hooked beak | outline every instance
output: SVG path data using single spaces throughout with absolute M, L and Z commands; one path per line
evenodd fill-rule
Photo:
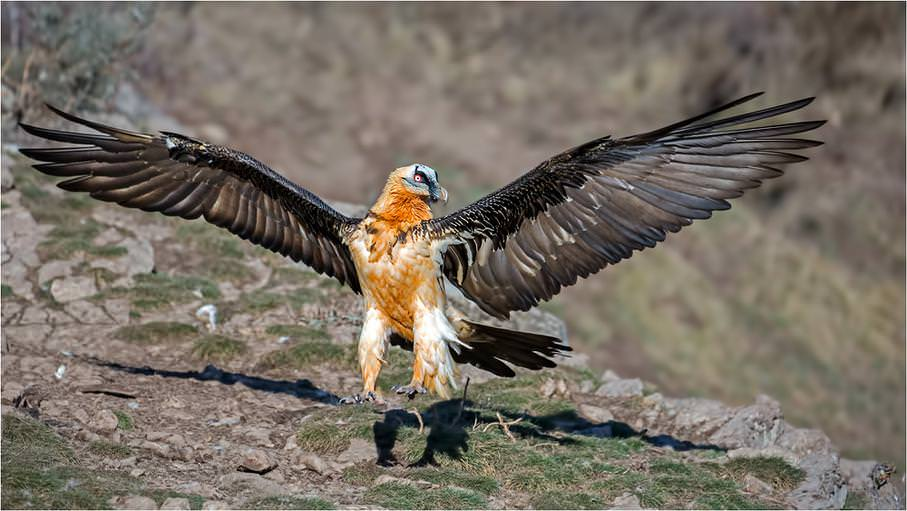
M 437 187 L 431 190 L 431 197 L 434 202 L 441 201 L 446 203 L 448 199 L 448 193 L 446 189 L 439 185 Z

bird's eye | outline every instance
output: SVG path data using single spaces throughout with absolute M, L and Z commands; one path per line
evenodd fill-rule
M 414 181 L 419 182 L 423 182 L 424 179 L 422 174 L 421 173 L 418 173 L 414 174 Z

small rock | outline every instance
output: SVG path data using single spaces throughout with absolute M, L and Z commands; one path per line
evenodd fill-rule
M 90 429 L 99 433 L 110 433 L 117 429 L 118 419 L 113 412 L 107 409 L 103 409 L 94 416 L 88 425 Z
M 601 375 L 601 380 L 606 383 L 609 382 L 616 381 L 621 379 L 619 375 L 612 370 L 608 369 Z
M 173 453 L 168 445 L 162 443 L 150 441 L 143 441 L 139 446 L 140 448 L 151 451 L 153 453 L 164 458 L 168 458 L 169 459 L 173 457 Z
M 327 474 L 330 470 L 324 460 L 314 453 L 302 453 L 297 458 L 297 463 L 301 468 L 310 470 L 322 475 Z
M 84 409 L 80 408 L 76 408 L 76 409 L 72 411 L 72 417 L 82 424 L 88 424 L 90 420 L 88 414 Z
M 76 300 L 89 297 L 97 293 L 97 289 L 94 279 L 90 277 L 78 276 L 80 277 L 71 277 L 54 280 L 51 285 L 50 292 L 54 300 L 60 303 L 65 303 Z
M 81 262 L 81 258 L 77 259 L 69 260 L 57 260 L 51 261 L 45 264 L 39 269 L 37 281 L 39 285 L 60 277 L 68 277 L 71 275 L 73 267 Z
M 129 474 L 133 477 L 136 478 L 140 477 L 145 474 L 145 469 L 136 468 L 132 470 L 131 470 Z
M 219 426 L 230 426 L 238 424 L 241 422 L 241 418 L 238 416 L 230 416 L 215 420 L 210 420 L 206 423 L 210 426 L 218 427 Z
M 189 510 L 191 509 L 189 501 L 187 498 L 181 498 L 171 497 L 166 499 L 163 503 L 160 508 L 162 510 Z
M 283 450 L 293 450 L 298 449 L 297 436 L 296 434 L 291 434 L 287 439 Z
M 246 472 L 233 472 L 222 477 L 219 482 L 219 487 L 229 493 L 250 492 L 259 497 L 268 497 L 288 494 L 291 492 L 279 484 L 263 477 L 259 474 Z
M 98 434 L 88 430 L 80 430 L 76 435 L 76 439 L 88 442 L 93 442 L 101 440 L 101 438 Z
M 350 465 L 365 461 L 377 460 L 377 451 L 374 443 L 360 438 L 355 438 L 350 440 L 350 444 L 348 448 L 337 456 L 335 460 L 339 465 Z
M 595 395 L 602 396 L 613 398 L 619 398 L 641 396 L 643 393 L 643 383 L 637 378 L 633 379 L 622 379 L 610 381 L 604 384 L 597 389 Z
M 253 442 L 256 446 L 272 448 L 274 445 L 270 438 L 270 430 L 263 428 L 249 428 L 244 431 L 244 436 Z
M 210 510 L 212 511 L 229 509 L 227 503 L 222 501 L 208 500 L 202 504 L 201 510 Z
M 239 462 L 239 470 L 254 473 L 262 474 L 271 470 L 277 465 L 265 451 L 258 449 L 247 449 L 243 454 Z
M 636 495 L 629 493 L 625 493 L 615 499 L 611 507 L 612 509 L 623 510 L 635 510 L 642 509 L 639 499 Z
M 581 416 L 592 422 L 599 423 L 605 423 L 614 419 L 613 414 L 606 408 L 596 406 L 588 404 L 582 404 L 577 408 Z
M 115 497 L 111 499 L 110 503 L 112 507 L 116 509 L 139 510 L 154 510 L 158 509 L 156 502 L 152 499 L 148 497 L 132 495 L 121 497 Z
M 748 492 L 757 495 L 770 495 L 774 489 L 772 485 L 748 473 L 743 480 L 743 487 Z

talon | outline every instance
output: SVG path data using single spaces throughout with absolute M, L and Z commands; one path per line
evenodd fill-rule
M 364 394 L 356 394 L 339 399 L 339 404 L 343 405 L 352 404 L 362 404 L 366 402 L 373 402 L 380 401 L 376 393 L 371 391 L 369 391 Z
M 414 399 L 417 394 L 424 394 L 428 392 L 424 387 L 420 386 L 415 386 L 409 385 L 405 386 L 399 385 L 395 385 L 391 387 L 391 390 L 398 394 L 405 394 L 410 400 Z

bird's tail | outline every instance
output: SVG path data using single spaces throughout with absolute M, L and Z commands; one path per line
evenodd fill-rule
M 461 319 L 456 321 L 459 339 L 472 349 L 461 349 L 452 353 L 454 360 L 459 363 L 468 363 L 499 376 L 512 377 L 516 374 L 505 362 L 533 370 L 555 367 L 557 363 L 552 359 L 555 355 L 573 351 L 560 338 L 542 334 L 511 330 Z

